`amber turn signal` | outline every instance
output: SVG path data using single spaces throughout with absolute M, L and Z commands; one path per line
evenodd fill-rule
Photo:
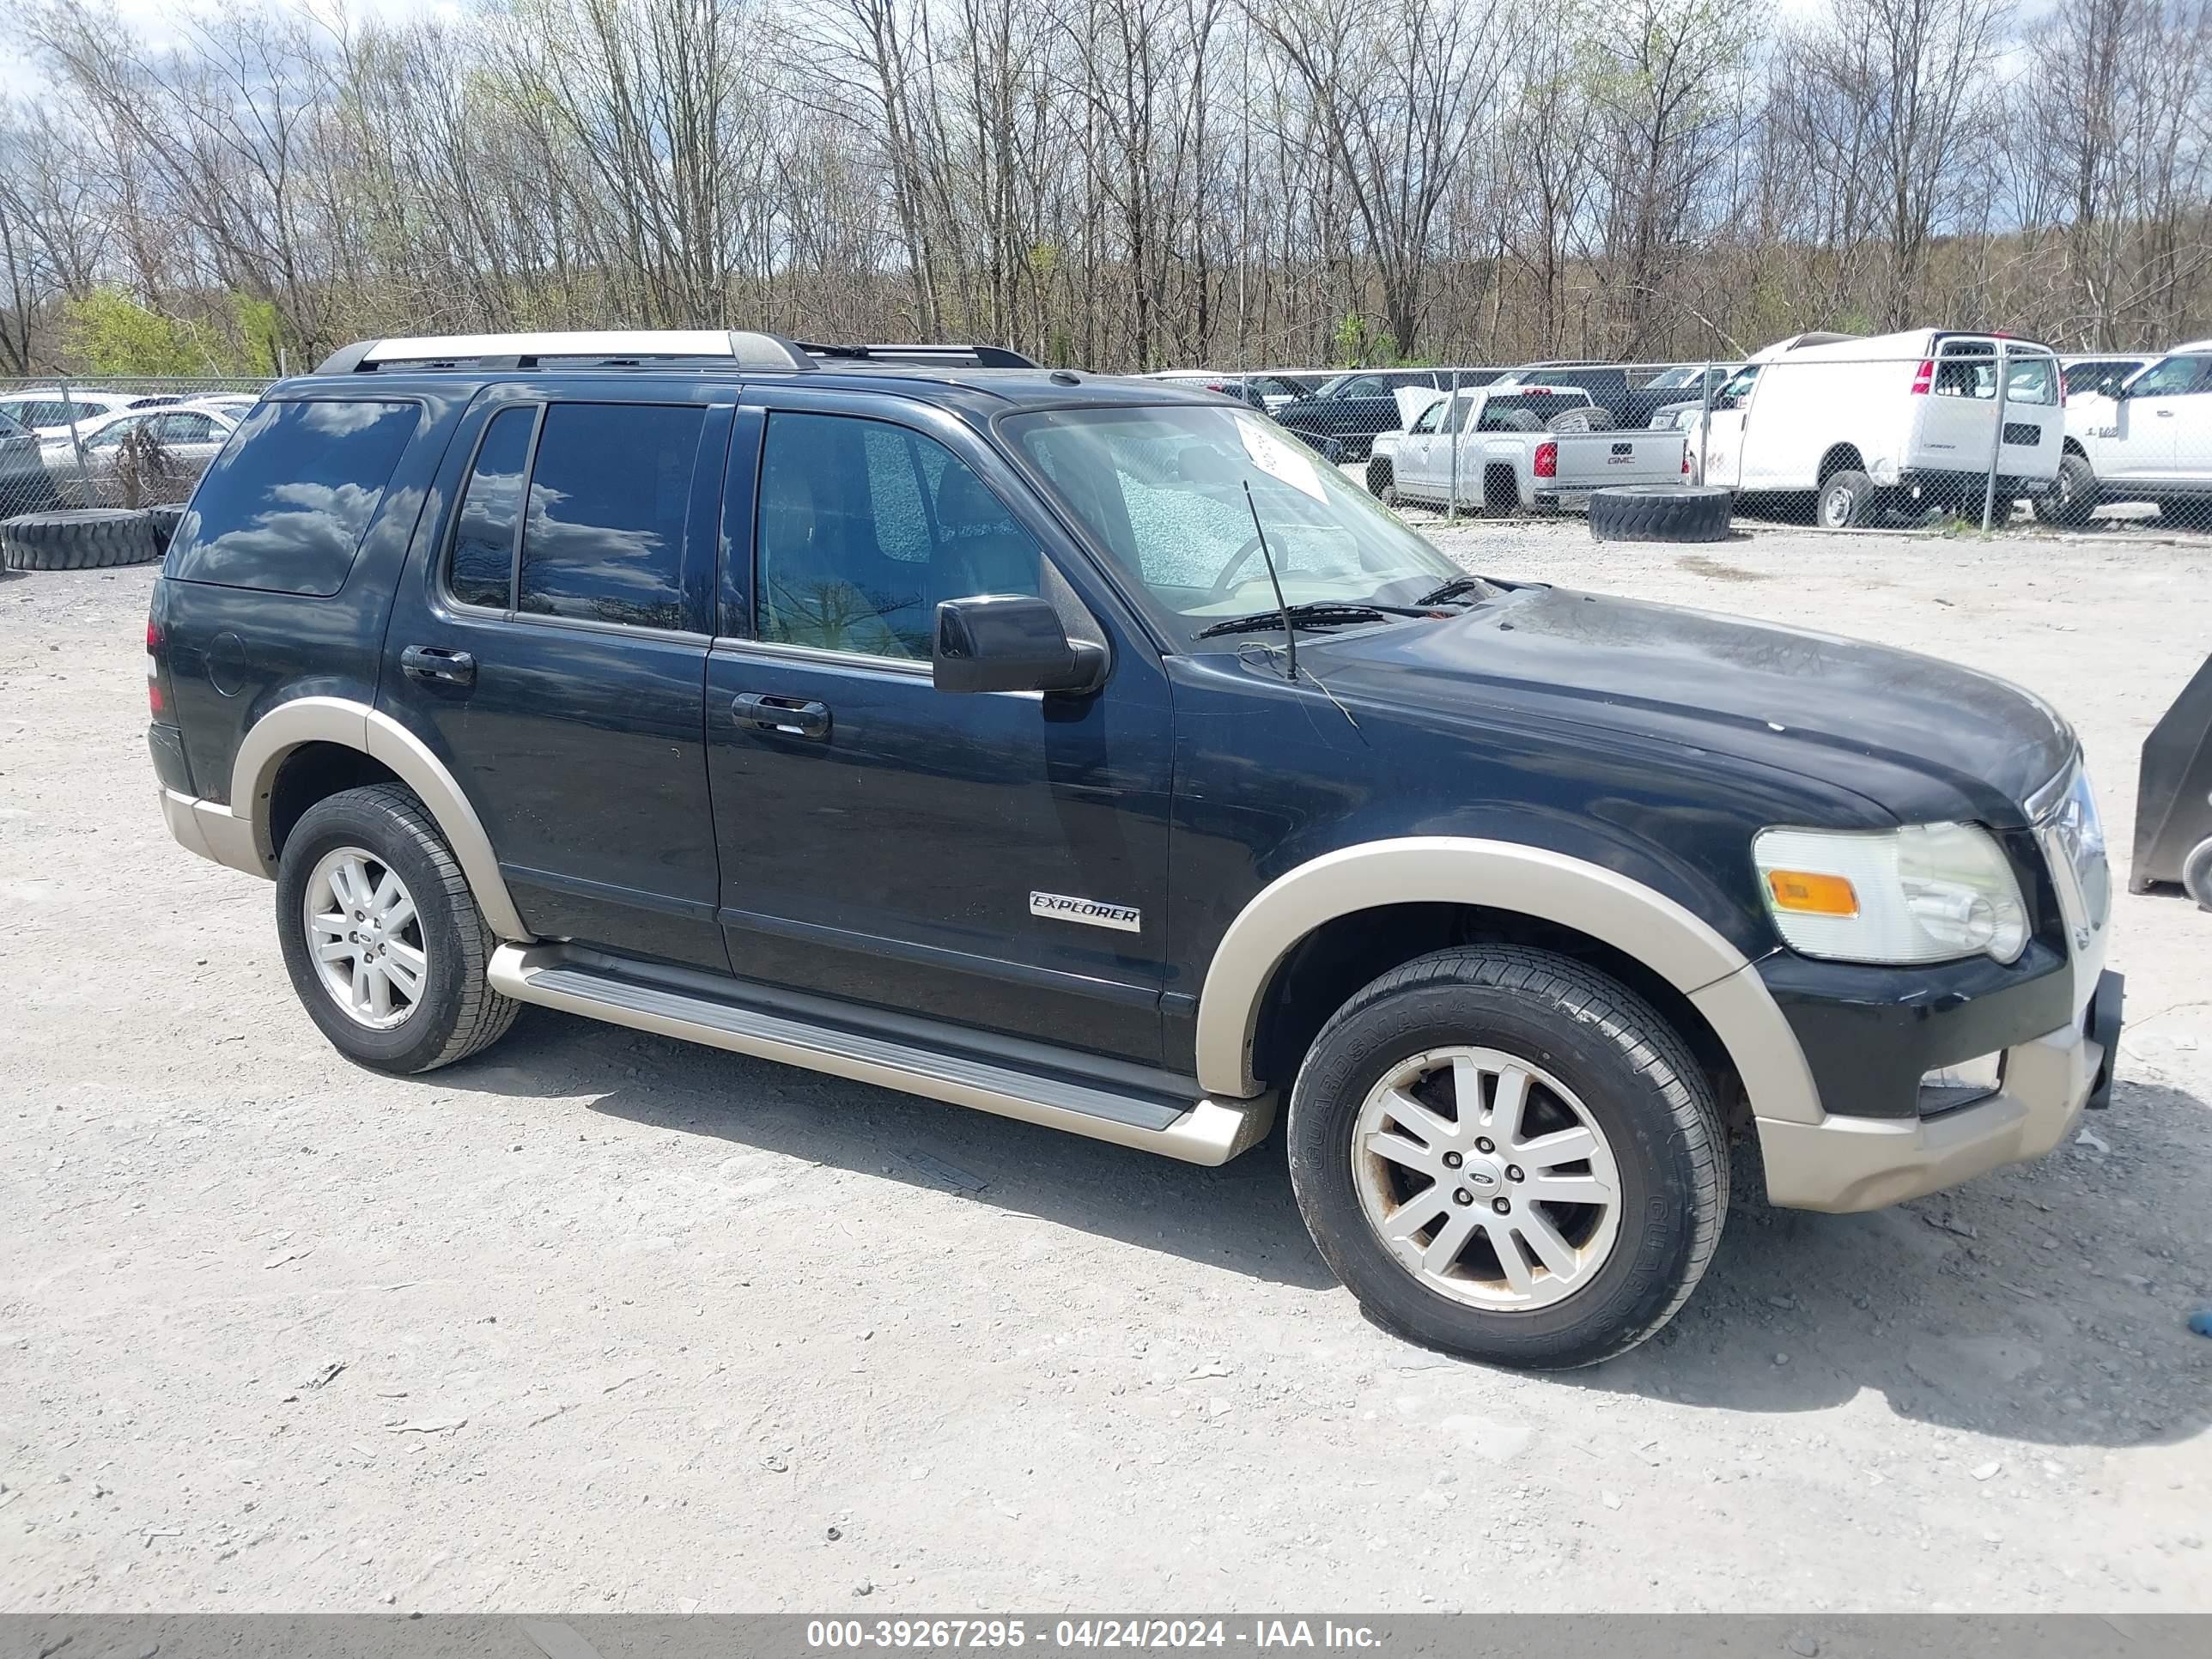
M 1856 896 L 1851 883 L 1844 878 L 1827 874 L 1784 870 L 1769 871 L 1767 879 L 1774 906 L 1778 909 L 1808 915 L 1852 917 L 1859 914 Z

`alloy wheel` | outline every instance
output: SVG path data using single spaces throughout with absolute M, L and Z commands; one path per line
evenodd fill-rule
M 374 1030 L 392 1030 L 407 1019 L 422 1000 L 428 979 L 428 953 L 415 902 L 397 872 L 378 856 L 356 846 L 334 848 L 318 862 L 307 882 L 301 908 L 307 942 L 317 978 L 335 1002 L 357 1024 Z
M 1499 1311 L 1525 1311 L 1555 1304 L 1585 1285 L 1608 1259 L 1620 1231 L 1619 1171 L 1603 1130 L 1574 1092 L 1540 1066 L 1496 1048 L 1458 1046 L 1425 1051 L 1396 1065 L 1369 1092 L 1355 1121 L 1351 1152 L 1360 1208 L 1382 1243 L 1428 1288 L 1460 1303 Z

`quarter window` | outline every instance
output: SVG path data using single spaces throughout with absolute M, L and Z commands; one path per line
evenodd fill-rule
M 986 593 L 1038 595 L 1042 567 L 1038 544 L 968 467 L 945 447 L 919 434 L 879 422 L 799 413 L 770 416 L 763 457 L 757 538 L 757 629 L 763 640 L 899 659 L 927 660 L 935 605 L 945 599 Z
M 422 409 L 416 402 L 318 399 L 263 403 L 243 423 L 204 475 L 173 539 L 165 569 L 170 578 L 299 594 L 328 596 L 341 589 L 398 463 L 419 423 Z
M 699 405 L 549 404 L 529 479 L 516 600 L 521 612 L 673 629 L 684 627 L 682 580 L 687 516 L 704 411 Z

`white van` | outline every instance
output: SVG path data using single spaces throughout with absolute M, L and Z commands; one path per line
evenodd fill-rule
M 1813 494 L 1819 523 L 1832 528 L 1869 522 L 1885 510 L 1920 511 L 1935 505 L 1979 516 L 1994 447 L 1997 453 L 1996 518 L 2008 518 L 2015 498 L 2043 495 L 2057 475 L 2064 434 L 2063 397 L 2056 356 L 2047 346 L 1988 334 L 1919 330 L 1871 337 L 1803 334 L 1761 349 L 1715 397 L 1701 441 L 1694 416 L 1688 423 L 1694 469 L 1704 481 L 1747 494 Z M 1999 447 L 1997 366 L 2006 363 L 2002 441 Z

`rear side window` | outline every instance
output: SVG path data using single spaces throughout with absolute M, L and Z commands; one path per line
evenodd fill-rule
M 250 416 L 208 470 L 176 532 L 164 572 L 173 579 L 310 596 L 328 596 L 340 590 L 395 467 L 420 422 L 422 409 L 414 402 L 319 401 L 264 403 Z
M 453 599 L 465 605 L 505 610 L 509 605 L 514 553 L 514 533 L 538 405 L 529 404 L 507 408 L 494 417 L 484 434 L 463 492 L 448 556 L 447 587 Z
M 2032 356 L 2008 359 L 2006 368 L 2006 398 L 2008 403 L 2027 405 L 2053 405 L 2058 401 L 2055 358 Z
M 684 626 L 682 581 L 685 525 L 705 410 L 698 405 L 572 404 L 548 405 L 529 481 L 517 595 L 520 611 L 669 629 Z

